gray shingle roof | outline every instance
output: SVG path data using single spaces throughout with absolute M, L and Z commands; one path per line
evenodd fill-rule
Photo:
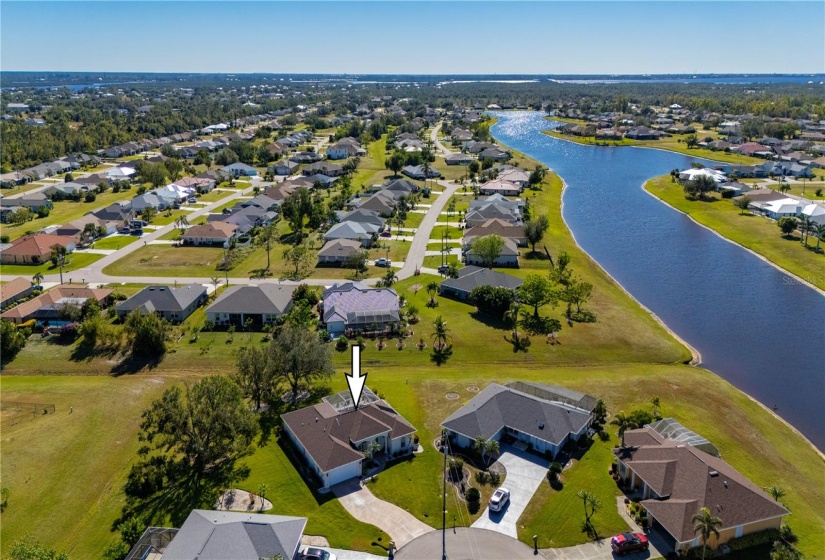
M 517 277 L 477 266 L 465 266 L 459 270 L 459 278 L 447 278 L 440 285 L 445 288 L 451 289 L 463 292 L 469 292 L 476 287 L 483 286 L 503 287 L 510 289 L 516 289 L 522 284 L 523 280 Z
M 270 314 L 280 315 L 287 312 L 292 304 L 292 295 L 297 286 L 284 285 L 271 283 L 262 283 L 255 286 L 235 286 L 227 289 L 207 308 L 207 312 L 218 313 Z
M 139 308 L 173 312 L 181 311 L 199 299 L 206 296 L 206 288 L 200 284 L 190 284 L 180 287 L 173 287 L 156 285 L 147 287 L 120 304 L 116 308 L 118 312 L 129 312 Z M 147 306 L 150 302 L 152 306 Z
M 443 422 L 441 426 L 472 439 L 480 435 L 489 440 L 505 426 L 556 445 L 560 444 L 569 434 L 578 432 L 590 422 L 591 415 L 580 410 L 524 393 L 508 387 L 497 384 L 491 384 Z
M 298 549 L 307 519 L 302 517 L 294 517 L 271 515 L 202 510 L 193 510 L 163 554 L 164 560 L 256 560 L 280 555 L 290 560 Z

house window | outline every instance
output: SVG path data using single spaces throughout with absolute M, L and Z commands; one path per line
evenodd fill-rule
M 401 442 L 401 446 L 402 448 L 406 448 L 407 444 L 407 440 L 405 439 L 404 438 Z

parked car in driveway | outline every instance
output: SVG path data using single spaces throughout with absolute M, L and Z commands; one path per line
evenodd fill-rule
M 449 265 L 443 264 L 439 266 L 437 270 L 439 274 L 447 274 L 449 271 Z
M 336 556 L 328 551 L 319 548 L 311 547 L 306 547 L 300 555 L 300 560 L 336 560 Z
M 615 536 L 611 540 L 611 547 L 614 553 L 621 555 L 633 552 L 647 551 L 649 547 L 648 538 L 642 533 L 636 533 L 626 532 Z
M 505 488 L 498 488 L 491 497 L 489 501 L 489 506 L 490 512 L 500 512 L 509 503 L 510 497 L 510 491 Z
M 392 263 L 393 262 L 389 259 L 385 258 L 380 258 L 375 261 L 375 266 L 382 267 L 390 267 Z
M 118 233 L 123 234 L 129 234 L 131 231 L 132 230 L 128 227 L 123 227 L 118 230 Z

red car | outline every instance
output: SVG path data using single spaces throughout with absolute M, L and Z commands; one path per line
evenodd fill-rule
M 621 555 L 632 552 L 647 551 L 649 547 L 648 539 L 643 533 L 634 533 L 626 532 L 615 536 L 611 540 L 611 547 L 614 553 Z

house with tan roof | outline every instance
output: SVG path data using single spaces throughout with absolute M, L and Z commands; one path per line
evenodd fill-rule
M 75 307 L 80 308 L 86 300 L 92 299 L 102 304 L 107 301 L 113 290 L 109 289 L 91 289 L 85 286 L 77 285 L 61 284 L 45 292 L 39 296 L 16 306 L 1 315 L 0 319 L 9 321 L 18 324 L 34 319 L 49 326 L 58 326 L 69 322 L 66 316 L 69 308 Z
M 35 287 L 30 280 L 22 277 L 18 277 L 9 281 L 4 284 L 0 285 L 0 309 L 4 308 L 30 295 L 33 291 Z
M 234 236 L 238 226 L 234 224 L 218 221 L 189 227 L 181 238 L 185 244 L 200 246 L 216 246 L 227 247 L 231 238 Z
M 696 536 L 692 519 L 704 506 L 722 521 L 718 537 L 712 535 L 707 544 L 713 549 L 733 539 L 768 529 L 779 529 L 783 517 L 790 512 L 760 488 L 720 458 L 705 451 L 684 438 L 668 437 L 666 432 L 656 430 L 654 426 L 625 431 L 624 446 L 614 450 L 619 475 L 634 493 L 638 493 L 651 521 L 652 528 L 664 536 L 675 550 L 685 550 L 703 545 L 701 539 Z
M 377 453 L 383 453 L 389 458 L 413 453 L 414 448 L 413 437 L 416 429 L 388 404 L 365 387 L 358 408 L 354 407 L 348 390 L 326 398 L 321 403 L 281 415 L 284 432 L 306 462 L 310 470 L 318 479 L 322 488 L 328 488 L 334 485 L 362 475 L 364 452 L 377 443 Z
M 0 264 L 29 264 L 34 265 L 46 263 L 50 258 L 53 245 L 58 245 L 66 248 L 68 254 L 73 252 L 76 245 L 74 237 L 51 234 L 40 233 L 31 235 L 25 235 L 13 241 L 9 247 L 4 248 L 0 254 Z

